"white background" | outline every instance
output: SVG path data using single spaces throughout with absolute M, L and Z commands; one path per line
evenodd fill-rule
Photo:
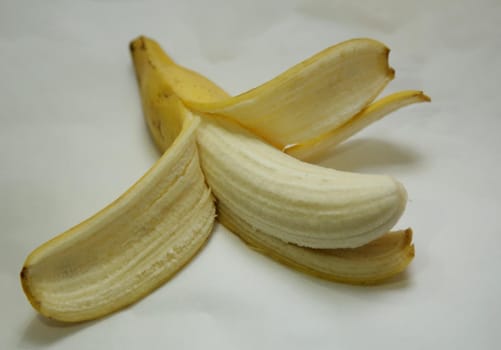
M 115 349 L 496 349 L 501 341 L 501 237 L 499 219 L 501 215 L 500 158 L 501 1 L 352 1 L 218 1 L 46 1 L 0 1 L 0 348 Z M 179 62 L 206 75 L 234 94 L 262 83 L 327 46 L 352 37 L 373 37 L 393 48 L 389 59 L 398 75 L 383 94 L 402 89 L 422 89 L 433 98 L 432 104 L 421 104 L 396 112 L 347 142 L 322 164 L 345 170 L 392 174 L 405 184 L 409 194 L 408 208 L 397 228 L 414 227 L 417 256 L 405 275 L 379 287 L 355 287 L 327 282 L 292 271 L 252 251 L 228 231 L 218 225 L 207 247 L 174 279 L 132 307 L 101 320 L 68 327 L 57 326 L 37 316 L 22 293 L 18 275 L 27 254 L 39 244 L 88 217 L 116 198 L 146 171 L 158 157 L 145 127 L 128 49 L 129 41 L 142 33 L 155 38 Z

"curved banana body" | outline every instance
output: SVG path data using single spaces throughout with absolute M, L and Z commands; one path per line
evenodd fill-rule
M 199 164 L 195 138 L 199 120 L 185 113 L 177 101 L 162 101 L 158 106 L 172 121 L 180 117 L 178 135 L 172 135 L 170 147 L 145 175 L 118 199 L 92 217 L 39 247 L 28 256 L 21 273 L 22 286 L 33 307 L 46 317 L 68 322 L 75 322 L 98 318 L 131 304 L 149 293 L 167 280 L 187 263 L 203 245 L 211 233 L 215 215 L 215 210 L 211 194 L 205 183 Z
M 200 146 L 201 165 L 208 183 L 217 199 L 219 212 L 230 207 L 232 215 L 257 230 L 288 243 L 314 248 L 351 248 L 363 245 L 377 238 L 390 230 L 396 223 L 405 209 L 407 197 L 403 186 L 389 176 L 356 174 L 338 171 L 302 162 L 287 155 L 270 146 L 254 135 L 231 121 L 213 116 L 204 118 L 198 132 L 198 142 Z

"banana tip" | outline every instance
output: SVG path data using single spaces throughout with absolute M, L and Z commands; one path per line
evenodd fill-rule
M 140 35 L 135 39 L 130 42 L 129 47 L 130 51 L 132 52 L 139 48 L 139 49 L 144 50 L 146 49 L 145 37 L 144 35 Z

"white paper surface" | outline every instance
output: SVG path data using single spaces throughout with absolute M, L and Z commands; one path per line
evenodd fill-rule
M 501 341 L 501 262 L 500 235 L 501 191 L 499 86 L 501 77 L 501 2 L 497 1 L 248 1 L 4 1 L 0 2 L 0 250 L 1 287 L 0 340 L 1 349 L 213 349 L 496 349 Z M 22 293 L 18 275 L 27 254 L 39 244 L 88 217 L 120 195 L 151 166 L 158 157 L 143 122 L 137 88 L 128 51 L 128 41 L 143 33 L 156 39 L 179 62 L 210 77 L 233 94 L 258 85 L 329 45 L 354 37 L 373 37 L 392 47 L 390 61 L 398 75 L 383 94 L 402 89 L 423 89 L 434 101 L 404 109 L 377 123 L 345 144 L 322 164 L 346 170 L 392 174 L 405 184 L 409 194 L 408 208 L 397 228 L 412 226 L 415 232 L 416 258 L 405 275 L 390 284 L 367 288 L 330 283 L 292 271 L 252 251 L 219 225 L 206 248 L 174 279 L 132 307 L 101 320 L 69 327 L 56 326 L 37 316 Z

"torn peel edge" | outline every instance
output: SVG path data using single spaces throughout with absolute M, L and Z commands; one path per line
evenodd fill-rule
M 343 124 L 317 137 L 308 140 L 283 147 L 282 151 L 296 158 L 309 161 L 313 160 L 364 129 L 368 126 L 395 111 L 406 106 L 416 103 L 431 101 L 430 97 L 423 93 L 423 91 L 411 90 L 407 90 L 391 94 L 374 102 Z

